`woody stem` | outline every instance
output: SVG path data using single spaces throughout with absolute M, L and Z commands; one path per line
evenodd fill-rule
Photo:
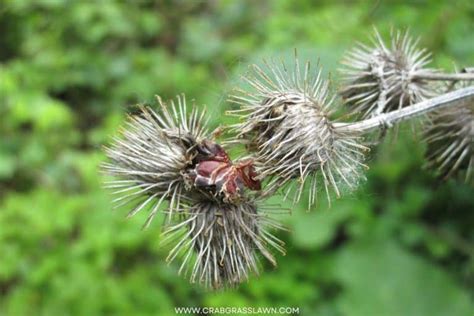
M 470 72 L 462 73 L 446 73 L 426 72 L 416 72 L 412 74 L 412 78 L 415 79 L 421 79 L 439 81 L 470 81 L 470 80 L 474 81 L 474 73 L 468 73 Z
M 470 102 L 474 102 L 474 86 L 463 88 L 429 99 L 420 102 L 391 112 L 379 114 L 371 118 L 356 122 L 350 123 L 334 123 L 333 125 L 336 130 L 340 132 L 353 132 L 362 134 L 377 129 L 388 128 L 397 123 L 411 119 L 433 111 L 447 107 L 456 106 Z

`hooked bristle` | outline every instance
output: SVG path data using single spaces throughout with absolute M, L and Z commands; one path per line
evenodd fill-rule
M 110 161 L 102 165 L 102 170 L 107 174 L 117 178 L 106 183 L 106 188 L 111 188 L 118 197 L 114 201 L 117 207 L 128 205 L 133 205 L 128 217 L 133 216 L 143 209 L 152 207 L 145 224 L 146 228 L 157 213 L 161 204 L 165 201 L 169 201 L 169 213 L 179 210 L 182 203 L 193 199 L 192 195 L 187 193 L 188 182 L 184 173 L 190 164 L 191 151 L 197 143 L 208 136 L 207 123 L 203 112 L 199 112 L 195 105 L 188 116 L 187 113 L 185 96 L 177 97 L 177 104 L 172 101 L 167 105 L 158 97 L 160 108 L 158 113 L 147 107 L 142 107 L 140 115 L 130 116 L 122 133 L 121 137 L 114 138 L 112 145 L 104 150 Z
M 427 166 L 437 170 L 444 179 L 452 177 L 463 177 L 466 183 L 474 184 L 474 102 L 465 102 L 455 107 L 441 109 L 433 112 L 428 115 L 429 120 L 424 132 L 424 137 L 428 144 L 426 155 L 428 162 Z M 466 84 L 461 85 L 466 86 Z
M 352 114 L 364 118 L 371 117 L 405 107 L 436 95 L 434 90 L 427 80 L 417 78 L 415 74 L 435 70 L 424 67 L 431 61 L 430 54 L 424 49 L 417 48 L 418 40 L 413 40 L 407 30 L 406 33 L 391 31 L 391 45 L 386 45 L 376 29 L 371 46 L 360 43 L 345 56 L 342 62 L 344 66 L 340 71 L 344 83 L 340 93 Z
M 276 266 L 276 261 L 270 250 L 273 249 L 285 254 L 284 243 L 270 233 L 267 229 L 284 229 L 280 224 L 268 216 L 270 211 L 258 210 L 255 202 L 247 201 L 238 204 L 226 203 L 217 203 L 213 201 L 203 201 L 192 206 L 183 214 L 180 220 L 165 227 L 163 234 L 163 243 L 171 242 L 174 246 L 170 251 L 166 261 L 170 262 L 178 258 L 182 261 L 178 273 L 188 276 L 191 283 L 198 283 L 211 288 L 233 287 L 247 280 L 252 274 L 259 275 L 259 254 Z
M 329 200 L 329 191 L 331 187 L 339 197 L 341 184 L 350 188 L 356 187 L 361 177 L 360 173 L 365 147 L 359 144 L 359 136 L 338 132 L 333 126 L 333 121 L 329 118 L 335 110 L 334 97 L 330 95 L 328 82 L 321 79 L 321 69 L 313 72 L 309 62 L 301 70 L 297 58 L 293 69 L 289 68 L 282 62 L 281 64 L 265 62 L 265 69 L 254 65 L 250 74 L 244 78 L 252 89 L 248 91 L 238 91 L 231 100 L 240 105 L 240 110 L 233 111 L 242 118 L 243 122 L 234 126 L 238 138 L 244 139 L 255 158 L 255 165 L 257 172 L 262 179 L 267 177 L 271 179 L 265 192 L 271 192 L 285 185 L 287 197 L 293 190 L 295 202 L 299 201 L 305 187 L 309 188 L 309 207 L 315 204 L 319 183 L 323 186 Z

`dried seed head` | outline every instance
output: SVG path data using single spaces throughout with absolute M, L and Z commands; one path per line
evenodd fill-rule
M 130 117 L 126 126 L 122 131 L 122 137 L 115 138 L 111 147 L 105 150 L 111 162 L 103 164 L 103 171 L 119 178 L 108 183 L 108 187 L 113 188 L 120 196 L 114 200 L 120 206 L 130 203 L 136 204 L 128 216 L 132 216 L 143 209 L 150 208 L 151 212 L 145 224 L 149 225 L 164 200 L 169 202 L 164 234 L 167 240 L 176 242 L 168 257 L 168 262 L 183 254 L 183 261 L 179 272 L 191 272 L 190 280 L 214 287 L 233 286 L 247 279 L 251 273 L 258 273 L 258 257 L 259 253 L 275 264 L 275 259 L 267 247 L 270 246 L 284 253 L 282 242 L 265 230 L 267 227 L 282 228 L 278 223 L 269 218 L 265 212 L 258 214 L 255 202 L 250 202 L 242 193 L 243 188 L 259 189 L 260 182 L 256 181 L 252 161 L 246 160 L 234 164 L 222 147 L 210 140 L 204 119 L 204 113 L 199 113 L 195 106 L 187 117 L 185 97 L 179 97 L 176 104 L 172 102 L 166 106 L 159 98 L 160 112 L 155 112 L 148 108 L 142 108 L 140 115 Z
M 369 117 L 401 108 L 418 102 L 435 95 L 428 81 L 416 77 L 416 75 L 430 70 L 424 68 L 430 61 L 430 56 L 425 49 L 417 48 L 418 40 L 412 40 L 408 32 L 403 33 L 391 31 L 391 46 L 385 45 L 379 33 L 375 29 L 375 34 L 372 40 L 374 46 L 370 46 L 360 43 L 345 56 L 342 62 L 345 67 L 340 70 L 344 83 L 343 87 L 340 93 L 353 114 L 364 117 Z
M 244 139 L 255 158 L 256 169 L 261 179 L 272 178 L 265 192 L 269 193 L 287 183 L 286 197 L 295 187 L 294 202 L 299 200 L 306 183 L 309 188 L 309 207 L 315 203 L 318 182 L 322 183 L 329 198 L 329 188 L 332 187 L 340 196 L 340 184 L 344 183 L 350 188 L 355 187 L 360 179 L 360 167 L 362 163 L 364 146 L 360 145 L 357 135 L 342 133 L 335 129 L 330 116 L 335 110 L 333 103 L 334 97 L 330 98 L 328 82 L 321 79 L 321 71 L 312 72 L 308 62 L 302 70 L 296 58 L 294 69 L 288 69 L 284 63 L 265 63 L 265 68 L 254 65 L 249 75 L 244 78 L 250 87 L 248 91 L 239 91 L 230 99 L 241 106 L 241 110 L 229 111 L 240 116 L 243 122 L 234 126 L 239 138 Z
M 425 139 L 428 143 L 426 155 L 429 167 L 438 169 L 442 177 L 445 178 L 463 175 L 467 183 L 474 184 L 474 102 L 465 102 L 455 107 L 446 108 L 433 112 L 428 115 L 429 120 L 424 132 Z
M 257 213 L 257 208 L 255 202 L 243 201 L 239 204 L 225 203 L 217 203 L 213 201 L 203 201 L 192 206 L 183 214 L 181 219 L 165 228 L 163 242 L 170 242 L 174 245 L 167 258 L 168 263 L 178 257 L 182 261 L 178 272 L 189 276 L 190 282 L 197 283 L 213 288 L 232 287 L 248 279 L 251 274 L 259 274 L 259 255 L 262 255 L 274 265 L 277 265 L 269 247 L 273 248 L 284 254 L 284 243 L 271 234 L 267 229 L 269 228 L 284 229 L 278 223 L 268 217 L 268 213 L 261 209 Z
M 174 101 L 167 105 L 158 98 L 160 109 L 158 113 L 147 107 L 142 107 L 140 115 L 131 116 L 122 131 L 122 137 L 116 137 L 111 147 L 105 150 L 110 162 L 103 164 L 102 169 L 109 175 L 117 177 L 117 179 L 107 183 L 106 187 L 114 189 L 114 194 L 120 195 L 114 201 L 118 207 L 128 204 L 135 204 L 127 216 L 131 217 L 146 207 L 151 207 L 151 212 L 145 224 L 147 227 L 158 211 L 159 207 L 164 200 L 168 200 L 170 213 L 181 208 L 182 203 L 194 200 L 193 194 L 188 194 L 189 188 L 189 180 L 186 173 L 187 169 L 192 167 L 192 158 L 196 156 L 195 149 L 198 144 L 208 137 L 204 112 L 200 113 L 194 105 L 191 112 L 186 116 L 186 102 L 184 96 L 177 99 L 177 105 Z

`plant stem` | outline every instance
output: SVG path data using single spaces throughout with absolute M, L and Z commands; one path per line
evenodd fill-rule
M 342 132 L 354 132 L 363 133 L 371 131 L 375 129 L 381 129 L 388 128 L 395 124 L 427 113 L 439 109 L 446 107 L 459 105 L 466 102 L 474 102 L 474 86 L 463 88 L 408 106 L 404 108 L 386 113 L 383 113 L 371 118 L 352 123 L 334 123 L 333 125 L 336 130 Z
M 412 74 L 412 78 L 417 79 L 433 80 L 446 81 L 453 81 L 474 80 L 474 73 L 446 73 L 426 72 L 420 72 Z

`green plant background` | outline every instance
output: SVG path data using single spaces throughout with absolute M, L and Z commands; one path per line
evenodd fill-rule
M 174 306 L 287 306 L 300 307 L 300 315 L 474 315 L 474 189 L 459 183 L 437 181 L 435 176 L 423 168 L 423 146 L 408 126 L 402 127 L 397 142 L 390 136 L 369 158 L 370 171 L 358 190 L 334 202 L 330 209 L 323 200 L 314 211 L 306 212 L 304 203 L 293 208 L 292 216 L 282 218 L 292 232 L 278 234 L 287 243 L 288 255 L 277 257 L 279 264 L 276 269 L 264 263 L 262 275 L 232 291 L 208 292 L 176 275 L 176 266 L 164 263 L 166 252 L 159 247 L 160 221 L 156 220 L 147 231 L 140 230 L 146 213 L 125 221 L 126 210 L 112 211 L 109 194 L 102 187 L 98 166 L 105 158 L 100 146 L 107 144 L 136 103 L 154 103 L 155 93 L 166 99 L 183 92 L 200 104 L 207 104 L 213 126 L 236 122 L 222 115 L 231 106 L 226 101 L 226 94 L 249 64 L 264 57 L 291 56 L 297 48 L 301 58 L 318 61 L 330 72 L 337 89 L 337 68 L 341 55 L 358 40 L 366 41 L 374 25 L 387 37 L 391 27 L 409 28 L 434 55 L 434 66 L 452 70 L 455 64 L 461 66 L 474 65 L 474 8 L 470 1 L 413 1 L 409 4 L 376 2 L 292 1 L 131 1 L 0 0 L 0 315 L 174 315 Z

